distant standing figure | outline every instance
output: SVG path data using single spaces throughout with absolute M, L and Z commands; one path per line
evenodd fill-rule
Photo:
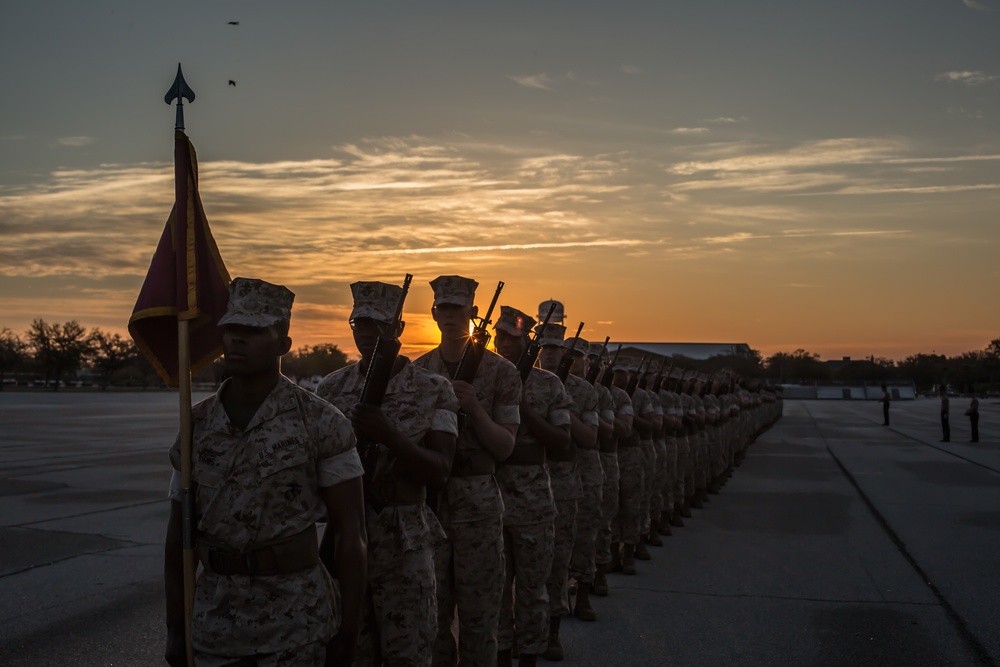
M 890 422 L 889 417 L 890 395 L 885 384 L 881 385 L 883 393 L 880 402 L 882 403 L 882 407 L 884 420 L 883 425 L 888 426 Z
M 940 411 L 942 430 L 942 437 L 941 442 L 950 442 L 950 424 L 949 419 L 950 401 L 947 394 L 947 389 L 945 385 L 942 385 L 939 391 L 941 402 L 941 407 Z
M 974 391 L 971 394 L 971 398 L 970 405 L 965 414 L 969 416 L 971 429 L 971 442 L 975 443 L 979 442 L 979 433 L 978 429 L 979 419 L 979 402 Z

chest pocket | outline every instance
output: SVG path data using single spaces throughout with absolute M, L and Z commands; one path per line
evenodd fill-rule
M 273 453 L 261 460 L 258 466 L 258 471 L 260 478 L 265 479 L 282 472 L 295 473 L 297 468 L 306 464 L 309 460 L 308 452 L 302 449 L 291 449 Z

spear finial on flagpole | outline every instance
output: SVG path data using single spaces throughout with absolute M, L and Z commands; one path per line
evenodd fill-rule
M 180 130 L 185 130 L 183 111 L 183 100 L 186 99 L 190 103 L 194 101 L 195 95 L 184 79 L 181 68 L 181 64 L 178 63 L 177 73 L 174 81 L 164 98 L 165 102 L 169 105 L 176 99 L 177 100 L 175 129 Z

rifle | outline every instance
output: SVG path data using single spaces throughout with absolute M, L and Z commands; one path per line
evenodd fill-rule
M 564 351 L 556 370 L 555 373 L 563 384 L 565 384 L 571 368 L 573 364 L 573 354 L 581 333 L 584 326 L 584 322 L 581 322 L 574 337 L 571 347 Z
M 625 391 L 630 397 L 633 396 L 635 391 L 639 384 L 639 379 L 643 372 L 642 367 L 647 361 L 647 357 L 643 356 L 640 362 L 636 373 L 628 382 Z
M 664 358 L 658 371 L 653 381 L 652 390 L 653 392 L 658 394 L 661 388 L 662 384 L 662 380 L 664 372 L 664 368 L 666 364 L 666 358 Z
M 619 344 L 614 357 L 606 368 L 601 378 L 601 385 L 610 389 L 613 381 L 614 373 L 614 366 L 620 354 L 622 348 L 622 344 Z
M 600 365 L 603 360 L 604 356 L 610 337 L 606 337 L 603 345 L 598 355 L 598 361 L 589 368 L 586 377 L 586 381 L 592 385 L 596 384 L 598 377 L 597 377 L 600 372 Z
M 485 316 L 474 320 L 477 322 L 464 347 L 462 357 L 452 379 L 458 381 L 466 382 L 471 384 L 477 372 L 491 337 L 487 328 L 491 321 L 492 314 L 504 285 L 503 281 L 500 281 Z
M 382 331 L 378 338 L 367 368 L 364 384 L 362 388 L 359 402 L 364 405 L 381 406 L 398 356 L 401 345 L 398 336 L 398 331 L 402 316 L 403 307 L 413 275 L 406 274 L 399 299 L 392 319 Z M 360 454 L 364 471 L 363 480 L 366 501 L 379 512 L 385 504 L 372 487 L 373 479 L 378 456 L 378 443 L 359 440 L 357 447 Z
M 526 381 L 538 358 L 541 348 L 538 342 L 542 336 L 547 325 L 555 309 L 556 304 L 552 303 L 542 325 L 533 332 L 533 338 L 529 336 L 529 340 L 528 344 L 517 363 L 517 368 L 521 377 L 522 383 Z

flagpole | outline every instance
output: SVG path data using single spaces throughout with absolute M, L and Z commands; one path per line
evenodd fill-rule
M 180 421 L 179 444 L 181 459 L 182 545 L 184 600 L 185 645 L 188 665 L 194 667 L 194 660 L 192 638 L 192 622 L 195 587 L 196 562 L 194 547 L 194 497 L 192 493 L 192 453 L 193 443 L 190 332 L 190 319 L 178 316 L 178 377 Z M 183 99 L 187 99 L 190 104 L 196 96 L 185 82 L 179 62 L 175 80 L 165 97 L 165 101 L 169 104 L 176 99 L 176 109 L 175 132 L 184 130 Z M 177 166 L 178 157 L 175 149 L 175 190 L 186 189 L 188 183 L 180 184 Z M 175 206 L 185 205 L 186 199 L 175 195 Z

